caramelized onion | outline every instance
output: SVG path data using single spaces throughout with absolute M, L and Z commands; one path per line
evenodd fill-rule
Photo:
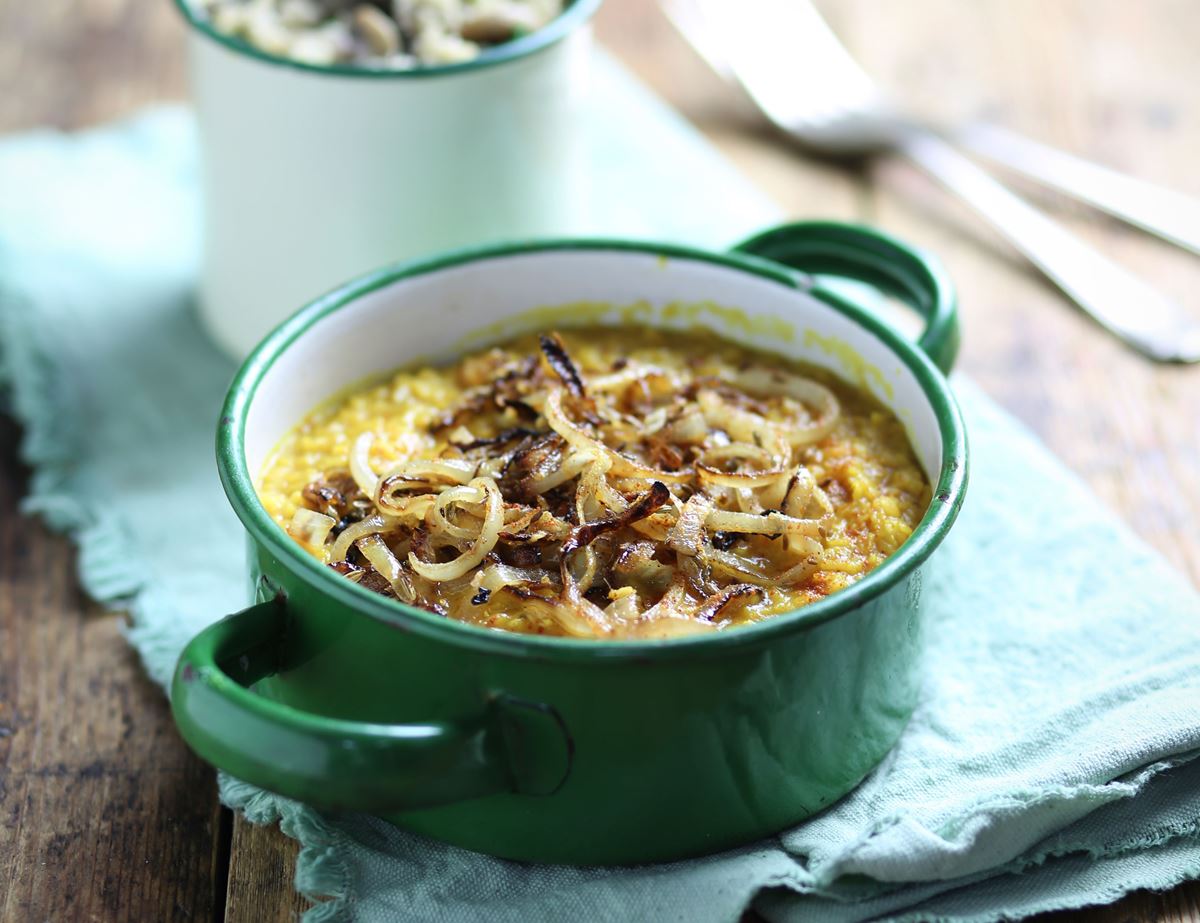
M 549 585 L 551 573 L 543 569 L 532 569 L 518 568 L 493 562 L 476 571 L 469 584 L 477 590 L 484 589 L 490 593 L 494 593 L 505 587 L 514 586 L 530 587 L 534 585 Z
M 649 541 L 640 541 L 623 545 L 619 549 L 612 565 L 613 576 L 617 578 L 617 582 L 634 581 L 646 588 L 662 591 L 669 585 L 675 574 L 675 568 L 655 560 L 656 545 Z
M 782 507 L 787 514 L 794 517 L 809 517 L 823 520 L 833 513 L 833 506 L 826 493 L 818 486 L 807 468 L 799 466 L 788 483 Z M 816 541 L 817 535 L 809 535 L 805 538 L 797 534 L 789 534 L 785 540 L 786 548 L 793 554 L 813 555 L 821 551 L 823 547 Z
M 672 442 L 685 445 L 701 445 L 710 434 L 710 428 L 704 414 L 695 408 L 690 408 L 678 418 L 672 421 L 665 427 L 663 435 Z
M 702 554 L 705 540 L 705 523 L 707 518 L 713 511 L 713 501 L 703 494 L 695 493 L 687 500 L 678 519 L 667 537 L 667 543 L 672 549 L 681 554 L 695 556 Z
M 297 540 L 315 549 L 319 549 L 324 546 L 331 531 L 338 524 L 335 519 L 327 515 L 319 513 L 304 507 L 299 507 L 296 511 L 287 530 L 290 535 Z
M 564 590 L 569 597 L 579 592 L 579 588 L 572 578 L 568 564 L 570 556 L 581 548 L 585 548 L 602 535 L 616 531 L 648 516 L 664 504 L 670 496 L 668 488 L 660 482 L 655 482 L 624 511 L 616 516 L 581 524 L 574 529 L 560 551 L 561 571 Z
M 620 390 L 635 382 L 645 378 L 658 378 L 664 382 L 669 391 L 679 391 L 682 387 L 682 383 L 676 374 L 668 370 L 655 366 L 644 366 L 636 367 L 632 366 L 625 369 L 605 375 L 594 376 L 590 378 L 589 389 L 593 392 L 603 392 Z
M 741 460 L 750 460 L 760 468 L 764 468 L 771 465 L 774 459 L 770 452 L 758 445 L 740 442 L 733 442 L 725 445 L 713 447 L 705 451 L 701 458 L 707 465 L 714 466 L 720 463 Z
M 361 491 L 368 497 L 375 497 L 378 484 L 378 477 L 372 468 L 369 459 L 369 452 L 374 440 L 374 434 L 370 432 L 365 432 L 357 438 L 352 448 L 349 460 L 349 466 L 351 475 Z
M 724 430 L 734 441 L 765 446 L 769 445 L 774 446 L 782 444 L 782 436 L 774 424 L 758 414 L 733 406 L 714 390 L 705 389 L 698 392 L 697 401 L 709 426 Z
M 677 582 L 672 585 L 660 601 L 645 612 L 635 621 L 622 631 L 622 636 L 630 639 L 659 640 L 697 635 L 715 630 L 715 626 L 708 622 L 694 618 L 695 606 L 682 583 Z
M 561 437 L 550 431 L 535 437 L 528 437 L 519 445 L 506 462 L 497 481 L 502 490 L 517 500 L 532 501 L 536 495 L 533 485 L 542 479 L 552 475 L 559 469 L 563 457 L 565 445 Z
M 726 588 L 713 595 L 704 601 L 695 612 L 694 617 L 707 622 L 712 622 L 728 606 L 736 600 L 763 596 L 763 590 L 759 587 L 749 584 L 737 584 Z
M 788 483 L 782 506 L 785 512 L 792 516 L 814 518 L 821 517 L 833 513 L 833 506 L 827 494 L 818 486 L 807 468 L 801 466 L 796 469 Z
M 735 442 L 707 450 L 696 463 L 697 476 L 702 484 L 733 488 L 759 488 L 787 479 L 788 471 L 777 464 L 778 459 L 765 449 L 749 443 Z M 726 471 L 721 464 L 739 460 L 752 461 L 758 467 L 749 471 Z
M 576 452 L 563 460 L 557 469 L 543 476 L 531 478 L 528 484 L 530 491 L 536 494 L 541 494 L 560 486 L 578 476 L 595 460 L 595 456 L 585 452 Z
M 605 456 L 600 456 L 589 460 L 585 468 L 581 471 L 575 497 L 576 521 L 583 522 L 587 520 L 590 507 L 603 504 L 598 495 L 601 484 L 605 482 L 605 475 L 611 467 L 611 461 Z
M 466 528 L 458 525 L 451 520 L 448 513 L 455 504 L 478 505 L 484 502 L 486 498 L 484 491 L 471 486 L 459 486 L 442 491 L 431 506 L 426 516 L 426 522 L 434 532 L 444 534 L 456 539 L 475 539 L 481 530 Z
M 643 436 L 653 435 L 663 429 L 667 422 L 668 416 L 668 408 L 664 407 L 659 407 L 649 413 L 641 422 L 639 428 Z
M 762 495 L 765 491 L 751 489 L 743 487 L 732 490 L 738 509 L 742 512 L 761 516 L 765 511 L 764 503 Z
M 629 501 L 609 484 L 607 480 L 602 480 L 597 486 L 596 495 L 597 499 L 607 508 L 615 512 L 622 512 L 628 507 Z
M 375 434 L 361 434 L 349 452 L 349 470 L 312 484 L 287 530 L 345 574 L 384 592 L 384 580 L 399 599 L 445 614 L 472 588 L 478 606 L 502 592 L 516 598 L 536 629 L 578 637 L 662 639 L 713 631 L 730 622 L 730 609 L 766 597 L 767 589 L 803 586 L 821 567 L 833 504 L 802 461 L 822 462 L 804 451 L 832 431 L 840 412 L 835 393 L 817 381 L 779 369 L 747 367 L 717 377 L 620 362 L 605 374 L 573 360 L 559 335 L 539 336 L 540 353 L 512 363 L 497 349 L 465 362 L 459 380 L 466 389 L 455 408 L 429 427 L 435 458 L 409 458 L 377 471 L 371 463 Z M 782 537 L 767 555 L 753 555 L 767 546 L 746 536 Z
M 784 586 L 792 586 L 806 581 L 819 569 L 820 558 L 814 553 L 790 568 L 779 577 L 779 585 Z
M 410 551 L 408 557 L 409 566 L 419 575 L 433 581 L 442 582 L 461 577 L 481 563 L 486 555 L 493 550 L 499 538 L 504 519 L 503 498 L 494 480 L 487 478 L 476 478 L 468 485 L 486 493 L 483 523 L 479 534 L 466 550 L 453 561 L 441 563 L 423 561 Z
M 690 471 L 670 472 L 662 471 L 639 463 L 615 451 L 591 435 L 568 418 L 562 408 L 563 389 L 554 389 L 547 396 L 543 409 L 548 425 L 574 448 L 591 456 L 604 455 L 612 461 L 612 473 L 619 476 L 643 479 L 654 479 L 666 482 L 686 483 L 693 475 Z
M 640 602 L 637 592 L 630 587 L 626 587 L 610 594 L 610 603 L 603 611 L 604 618 L 611 624 L 631 621 L 637 618 L 640 612 Z
M 516 595 L 521 601 L 521 610 L 539 619 L 548 621 L 557 626 L 565 635 L 581 638 L 604 638 L 613 635 L 613 627 L 600 608 L 586 599 L 581 598 L 574 602 L 567 602 L 557 598 L 546 598 L 534 592 L 524 591 L 518 586 L 505 587 L 503 591 Z
M 344 561 L 351 546 L 362 537 L 373 534 L 386 532 L 395 527 L 397 521 L 394 517 L 377 514 L 349 526 L 339 534 L 330 550 L 329 561 L 333 563 Z
M 748 559 L 711 546 L 704 548 L 704 555 L 706 560 L 715 571 L 719 571 L 758 586 L 767 587 L 774 585 L 775 579 L 761 568 L 758 564 Z
M 555 601 L 549 611 L 549 615 L 558 626 L 567 634 L 575 637 L 590 638 L 610 636 L 613 632 L 612 626 L 599 607 L 583 598 L 571 602 Z
M 392 491 L 389 478 L 382 478 L 379 484 L 379 492 L 374 501 L 376 506 L 384 513 L 399 520 L 410 522 L 419 521 L 425 517 L 437 498 L 432 494 L 409 495 L 405 493 Z
M 466 484 L 475 476 L 478 468 L 477 463 L 464 460 L 442 459 L 413 459 L 396 464 L 383 474 L 383 478 L 397 478 L 417 485 Z
M 838 419 L 840 408 L 836 397 L 830 389 L 810 379 L 779 369 L 754 368 L 740 372 L 735 379 L 736 384 L 747 392 L 773 396 L 788 397 L 802 404 L 806 409 L 815 408 L 817 413 L 809 413 L 810 419 L 801 423 L 790 424 L 782 427 L 783 434 L 792 447 L 801 447 L 818 441 L 828 435 Z
M 411 604 L 416 598 L 416 594 L 413 586 L 401 563 L 378 534 L 370 534 L 358 540 L 356 546 L 377 572 L 387 580 L 401 601 Z
M 722 510 L 712 510 L 707 515 L 705 522 L 706 527 L 715 531 L 770 535 L 801 535 L 815 538 L 821 534 L 821 524 L 814 520 L 799 519 L 774 511 L 769 511 L 760 515 Z

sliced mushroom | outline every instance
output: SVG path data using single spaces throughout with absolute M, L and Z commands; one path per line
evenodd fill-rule
M 401 51 L 401 37 L 398 23 L 377 7 L 369 4 L 360 4 L 354 8 L 351 14 L 353 24 L 356 31 L 374 55 L 381 57 L 388 57 Z
M 295 29 L 316 27 L 328 15 L 323 6 L 315 0 L 283 0 L 279 4 L 279 19 L 283 25 Z

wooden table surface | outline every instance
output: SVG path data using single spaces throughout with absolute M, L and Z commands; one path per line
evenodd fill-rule
M 17 429 L 9 421 L 0 431 L 0 920 L 225 920 L 231 923 L 292 920 L 305 905 L 290 889 L 295 845 L 274 829 L 254 828 L 218 806 L 212 773 L 188 752 L 175 734 L 162 695 L 144 676 L 119 634 L 120 616 L 104 613 L 81 596 L 68 543 L 15 513 L 27 476 L 16 460 Z M 1200 368 L 1154 368 L 1122 348 L 1071 309 L 1006 245 L 923 176 L 894 161 L 852 165 L 815 162 L 782 147 L 737 94 L 720 86 L 671 31 L 648 0 L 609 0 L 597 23 L 600 36 L 630 66 L 696 123 L 736 164 L 792 214 L 870 221 L 940 253 L 959 286 L 967 331 L 960 365 L 1035 431 L 1152 545 L 1200 584 Z M 1200 196 L 1200 53 L 1200 5 L 1193 0 L 907 0 L 825 0 L 823 7 L 846 42 L 874 74 L 921 111 L 943 117 L 985 116 L 1131 172 Z M 72 129 L 111 119 L 152 101 L 184 97 L 183 30 L 168 0 L 0 0 L 0 133 L 46 124 Z M 1200 311 L 1200 262 L 1047 194 L 1035 197 L 1093 243 Z M 1200 885 L 1190 884 L 1164 895 L 1134 894 L 1109 909 L 1062 915 L 1058 919 L 1200 921 Z

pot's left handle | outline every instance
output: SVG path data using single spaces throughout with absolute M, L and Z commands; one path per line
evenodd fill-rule
M 172 684 L 172 712 L 183 737 L 201 757 L 237 778 L 315 806 L 378 813 L 432 806 L 498 793 L 553 794 L 569 774 L 572 748 L 563 720 L 553 708 L 500 694 L 482 697 L 478 713 L 454 719 L 402 724 L 371 723 L 329 717 L 300 710 L 257 694 L 249 687 L 256 681 L 277 672 L 281 641 L 287 625 L 286 601 L 273 599 L 250 607 L 204 629 L 186 647 L 178 662 Z

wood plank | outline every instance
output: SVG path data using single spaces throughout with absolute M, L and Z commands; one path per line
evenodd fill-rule
M 170 0 L 139 2 L 135 0 L 40 0 L 36 3 L 0 0 L 0 85 L 7 89 L 0 96 L 0 132 L 45 125 L 73 129 L 113 119 L 150 103 L 185 97 L 184 25 Z
M 781 143 L 776 133 L 765 124 L 746 95 L 722 82 L 680 37 L 656 5 L 642 0 L 606 0 L 596 18 L 597 38 L 653 90 L 681 112 L 752 181 L 770 195 L 789 216 L 851 220 L 860 214 L 864 191 L 864 174 L 854 166 L 805 158 Z
M 299 850 L 298 842 L 284 836 L 276 826 L 255 826 L 239 816 L 234 819 L 233 844 L 228 879 L 228 891 L 225 912 L 227 922 L 250 921 L 254 923 L 294 923 L 311 904 L 293 889 L 295 863 Z
M 7 515 L 0 523 L 0 789 L 0 902 L 0 918 L 167 919 L 190 910 L 193 919 L 221 913 L 199 884 L 222 889 L 219 826 L 209 773 L 191 763 L 169 732 L 160 695 L 140 674 L 117 635 L 115 619 L 99 615 L 75 596 L 66 545 Z M 622 58 L 694 121 L 791 215 L 874 218 L 942 252 L 959 282 L 969 323 L 963 366 L 1036 430 L 1148 539 L 1196 577 L 1200 549 L 1194 492 L 1180 499 L 1174 485 L 1195 482 L 1197 434 L 1178 422 L 1198 418 L 1194 372 L 1148 370 L 1078 318 L 969 214 L 940 198 L 925 180 L 901 166 L 877 166 L 868 173 L 800 158 L 779 145 L 741 98 L 712 79 L 645 0 L 608 0 L 597 29 Z M 1185 0 L 1133 5 L 1072 0 L 912 0 L 902 11 L 882 0 L 844 0 L 823 6 L 871 68 L 929 111 L 954 116 L 986 111 L 1026 130 L 1195 192 L 1199 179 L 1184 166 L 1195 145 L 1195 99 L 1180 95 L 1199 84 L 1186 36 L 1196 34 L 1196 7 Z M 0 84 L 19 89 L 0 96 L 0 132 L 40 124 L 75 127 L 110 119 L 150 101 L 184 95 L 182 29 L 169 3 L 138 4 L 125 0 L 0 0 Z M 228 920 L 291 919 L 302 904 L 289 886 L 295 845 L 277 830 L 233 823 L 226 912 Z M 1186 266 L 1088 214 L 1074 210 L 1072 221 L 1174 290 L 1194 292 Z M 1164 896 L 1136 895 L 1110 908 L 1071 915 L 1083 919 L 1200 921 L 1200 889 L 1191 884 Z M 21 688 L 33 688 L 58 710 L 44 717 L 17 700 L 12 651 L 23 650 Z M 128 777 L 112 721 L 135 728 L 125 748 L 142 755 L 138 775 Z M 148 863 L 129 862 L 115 842 L 145 848 Z M 15 772 L 18 737 L 22 761 L 38 758 L 35 772 Z M 1152 50 L 1129 66 L 1129 47 Z M 160 827 L 171 822 L 175 840 L 166 843 Z M 13 616 L 16 596 L 31 603 Z
M 162 693 L 145 678 L 135 657 L 119 633 L 121 617 L 102 613 L 82 599 L 74 575 L 74 556 L 67 542 L 15 513 L 24 480 L 15 460 L 16 429 L 5 421 L 0 434 L 0 724 L 0 921 L 61 920 L 210 920 L 217 906 L 219 819 L 211 771 L 189 753 L 174 730 Z

